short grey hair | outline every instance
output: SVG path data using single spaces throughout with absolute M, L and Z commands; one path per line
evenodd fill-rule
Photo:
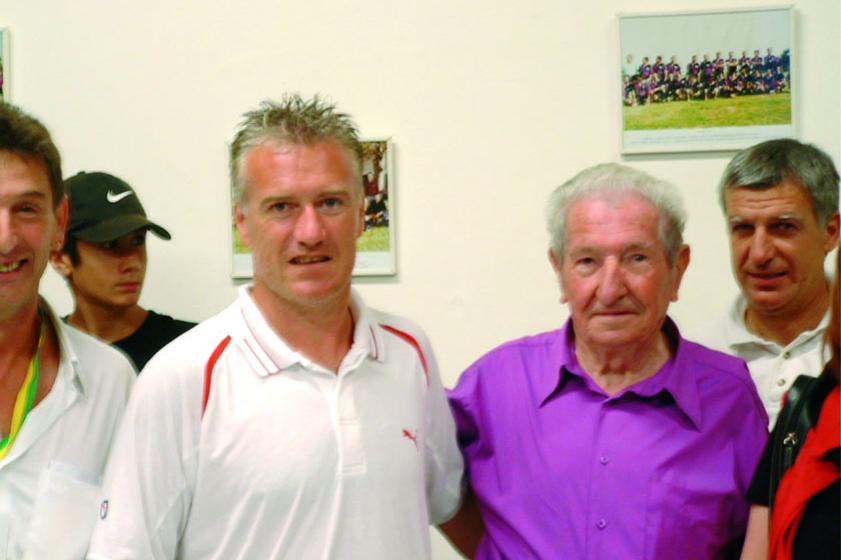
M 634 195 L 642 197 L 651 203 L 658 212 L 659 219 L 658 230 L 660 239 L 665 249 L 668 262 L 672 266 L 683 244 L 683 233 L 686 221 L 686 214 L 681 197 L 676 189 L 672 184 L 654 177 L 642 171 L 621 164 L 607 163 L 587 168 L 554 190 L 550 196 L 547 208 L 547 226 L 550 236 L 550 246 L 559 259 L 563 260 L 567 234 L 567 221 L 569 210 L 574 203 L 580 200 L 590 198 L 609 200 L 615 200 Z
M 773 188 L 786 181 L 791 181 L 804 189 L 811 199 L 818 222 L 823 227 L 839 208 L 839 174 L 829 156 L 814 145 L 802 143 L 792 139 L 778 139 L 764 142 L 742 150 L 728 163 L 719 185 L 719 199 L 722 210 L 727 213 L 725 196 L 727 191 L 742 188 L 761 190 Z
M 280 144 L 312 146 L 325 141 L 335 140 L 345 147 L 354 165 L 358 185 L 361 193 L 363 187 L 361 175 L 363 152 L 356 125 L 348 115 L 337 111 L 333 103 L 323 100 L 317 95 L 310 100 L 304 99 L 299 94 L 285 94 L 280 102 L 267 100 L 262 102 L 257 109 L 244 113 L 230 148 L 230 177 L 234 201 L 245 202 L 246 190 L 241 168 L 250 149 L 268 142 Z

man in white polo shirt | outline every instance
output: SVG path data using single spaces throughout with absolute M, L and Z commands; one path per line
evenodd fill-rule
M 779 139 L 761 143 L 739 152 L 727 166 L 719 186 L 720 201 L 725 214 L 730 242 L 733 272 L 742 291 L 726 316 L 706 327 L 697 337 L 699 342 L 745 359 L 773 426 L 780 411 L 784 394 L 799 375 L 819 376 L 830 354 L 824 347 L 825 331 L 829 322 L 830 283 L 824 273 L 824 261 L 828 252 L 839 245 L 839 176 L 831 159 L 819 148 L 790 139 Z
M 370 559 L 427 558 L 430 554 L 428 524 L 444 522 L 458 507 L 462 467 L 452 420 L 431 349 L 422 331 L 409 321 L 368 308 L 350 288 L 356 240 L 364 228 L 360 146 L 353 122 L 324 101 L 287 95 L 281 103 L 266 102 L 245 116 L 231 146 L 231 177 L 236 199 L 236 227 L 253 254 L 254 284 L 241 288 L 237 302 L 166 347 L 149 362 L 136 386 L 107 471 L 105 496 L 88 558 L 97 559 L 152 558 L 255 559 L 361 558 Z
M 0 102 L 0 559 L 33 559 L 66 560 L 84 557 L 100 500 L 100 483 L 107 456 L 135 375 L 130 363 L 120 352 L 62 323 L 38 294 L 39 284 L 51 251 L 61 248 L 68 217 L 68 207 L 63 188 L 60 155 L 46 128 L 39 121 L 7 103 Z

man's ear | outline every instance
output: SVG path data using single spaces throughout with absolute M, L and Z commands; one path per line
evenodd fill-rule
M 674 269 L 675 267 L 675 276 L 672 293 L 670 299 L 674 302 L 678 301 L 679 288 L 684 274 L 688 267 L 690 260 L 691 251 L 689 245 L 683 244 L 675 258 Z
M 245 222 L 245 214 L 241 206 L 241 202 L 237 202 L 235 206 L 235 225 L 244 244 L 250 247 L 250 239 Z
M 561 297 L 560 299 L 561 303 L 566 303 L 568 299 L 565 293 L 562 276 L 562 261 L 560 257 L 558 257 L 554 250 L 550 248 L 548 251 L 548 257 L 558 280 L 561 292 Z
M 67 234 L 66 232 L 69 221 L 69 201 L 66 194 L 55 208 L 54 212 L 56 223 L 56 228 L 51 241 L 51 250 L 58 251 L 63 247 Z
M 55 271 L 66 279 L 70 277 L 74 269 L 72 260 L 68 254 L 60 251 L 52 251 L 50 257 L 50 262 Z
M 839 212 L 835 212 L 828 220 L 825 229 L 826 239 L 825 237 L 824 250 L 825 254 L 838 246 L 839 242 L 839 229 L 841 225 L 839 225 L 840 218 L 839 217 Z

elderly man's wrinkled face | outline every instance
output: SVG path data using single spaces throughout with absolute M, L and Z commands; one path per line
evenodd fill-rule
M 569 305 L 577 340 L 594 347 L 607 348 L 649 343 L 658 336 L 670 302 L 677 300 L 680 281 L 689 261 L 689 248 L 684 246 L 676 258 L 674 266 L 669 264 L 664 246 L 658 234 L 658 212 L 652 204 L 638 195 L 629 195 L 617 201 L 593 197 L 574 202 L 568 212 L 565 254 L 561 260 L 550 250 L 550 258 L 560 279 L 563 301 Z

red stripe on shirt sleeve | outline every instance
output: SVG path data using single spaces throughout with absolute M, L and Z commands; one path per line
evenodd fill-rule
M 415 349 L 419 356 L 423 369 L 427 386 L 429 385 L 429 380 L 428 363 L 425 355 L 418 341 L 412 336 L 406 332 L 389 325 L 381 324 L 380 326 L 384 329 L 400 338 L 409 344 Z
M 213 371 L 218 360 L 231 340 L 231 336 L 226 336 L 217 346 L 212 353 L 207 362 L 205 370 L 201 416 L 203 417 L 209 397 L 212 381 Z

